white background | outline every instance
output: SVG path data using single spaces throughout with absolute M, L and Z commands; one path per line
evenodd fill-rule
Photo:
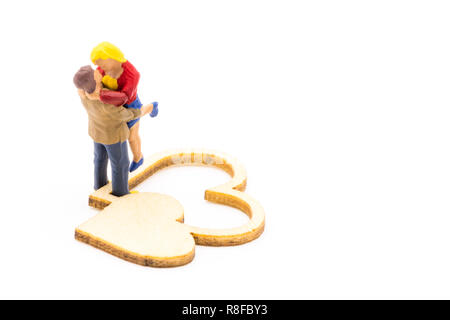
M 450 298 L 450 172 L 449 167 L 450 3 L 441 1 L 188 1 L 11 1 L 2 3 L 0 11 L 1 45 L 0 88 L 2 95 L 1 156 L 0 298 L 133 298 L 156 299 L 286 299 Z M 139 92 L 142 102 L 160 102 L 160 116 L 140 120 L 144 155 L 179 147 L 199 147 L 223 151 L 238 158 L 248 169 L 248 193 L 260 201 L 266 212 L 266 230 L 258 240 L 242 246 L 218 248 L 197 246 L 195 260 L 184 268 L 156 269 L 134 265 L 74 240 L 74 228 L 97 213 L 86 204 L 93 185 L 92 142 L 87 133 L 87 116 L 77 96 L 71 79 L 79 67 L 90 63 L 90 50 L 101 41 L 109 41 L 119 46 L 141 73 Z M 137 189 L 170 194 L 184 204 L 186 223 L 207 227 L 229 227 L 245 223 L 247 217 L 237 210 L 204 202 L 203 191 L 228 180 L 226 173 L 209 168 L 179 168 L 163 170 Z

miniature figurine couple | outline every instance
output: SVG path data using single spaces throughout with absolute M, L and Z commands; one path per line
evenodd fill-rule
M 126 60 L 121 50 L 109 42 L 102 42 L 91 51 L 91 60 L 97 67 L 96 71 L 89 65 L 81 68 L 75 75 L 73 80 L 89 118 L 89 134 L 94 141 L 94 185 L 95 191 L 108 183 L 107 176 L 107 169 L 108 159 L 111 159 L 112 177 L 112 194 L 119 196 L 129 194 L 128 181 L 128 172 L 132 172 L 142 165 L 144 160 L 141 150 L 141 140 L 139 134 L 139 118 L 147 114 L 154 118 L 158 113 L 158 103 L 156 102 L 143 106 L 137 94 L 137 90 L 140 74 L 130 62 Z M 127 139 L 133 154 L 133 160 L 130 166 L 126 141 Z

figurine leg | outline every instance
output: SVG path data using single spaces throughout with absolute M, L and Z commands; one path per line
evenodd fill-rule
M 142 158 L 141 145 L 141 139 L 139 135 L 140 120 L 139 122 L 138 120 L 130 129 L 129 143 L 133 154 L 133 161 L 136 162 L 140 162 L 138 161 Z
M 129 193 L 128 180 L 128 170 L 129 162 L 128 153 L 128 149 L 126 141 L 124 142 L 105 146 L 109 157 L 111 161 L 112 181 L 112 194 L 118 196 L 125 195 Z
M 105 146 L 102 144 L 94 142 L 94 189 L 96 190 L 102 187 L 107 184 L 107 173 L 108 155 Z

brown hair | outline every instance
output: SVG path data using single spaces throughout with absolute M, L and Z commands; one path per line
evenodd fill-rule
M 85 91 L 88 93 L 91 93 L 95 91 L 96 87 L 96 82 L 94 78 L 94 71 L 91 66 L 87 65 L 82 67 L 81 67 L 78 72 L 74 75 L 73 81 L 76 87 Z

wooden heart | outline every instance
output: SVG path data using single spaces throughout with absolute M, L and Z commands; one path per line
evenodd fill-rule
M 89 196 L 89 205 L 104 210 L 75 229 L 75 238 L 124 259 L 141 265 L 159 267 L 167 267 L 183 265 L 193 260 L 195 248 L 195 243 L 200 245 L 219 246 L 239 245 L 253 240 L 260 236 L 264 229 L 265 221 L 264 211 L 259 203 L 244 192 L 247 182 L 245 169 L 235 159 L 220 153 L 201 150 L 176 150 L 157 154 L 148 158 L 140 168 L 130 176 L 129 182 L 130 190 L 159 170 L 171 166 L 199 165 L 216 167 L 227 171 L 233 178 L 227 183 L 205 191 L 205 200 L 238 208 L 249 216 L 249 221 L 241 227 L 221 229 L 200 228 L 183 224 L 183 209 L 180 203 L 170 196 L 145 192 L 118 197 L 111 195 L 111 184 L 106 185 Z

